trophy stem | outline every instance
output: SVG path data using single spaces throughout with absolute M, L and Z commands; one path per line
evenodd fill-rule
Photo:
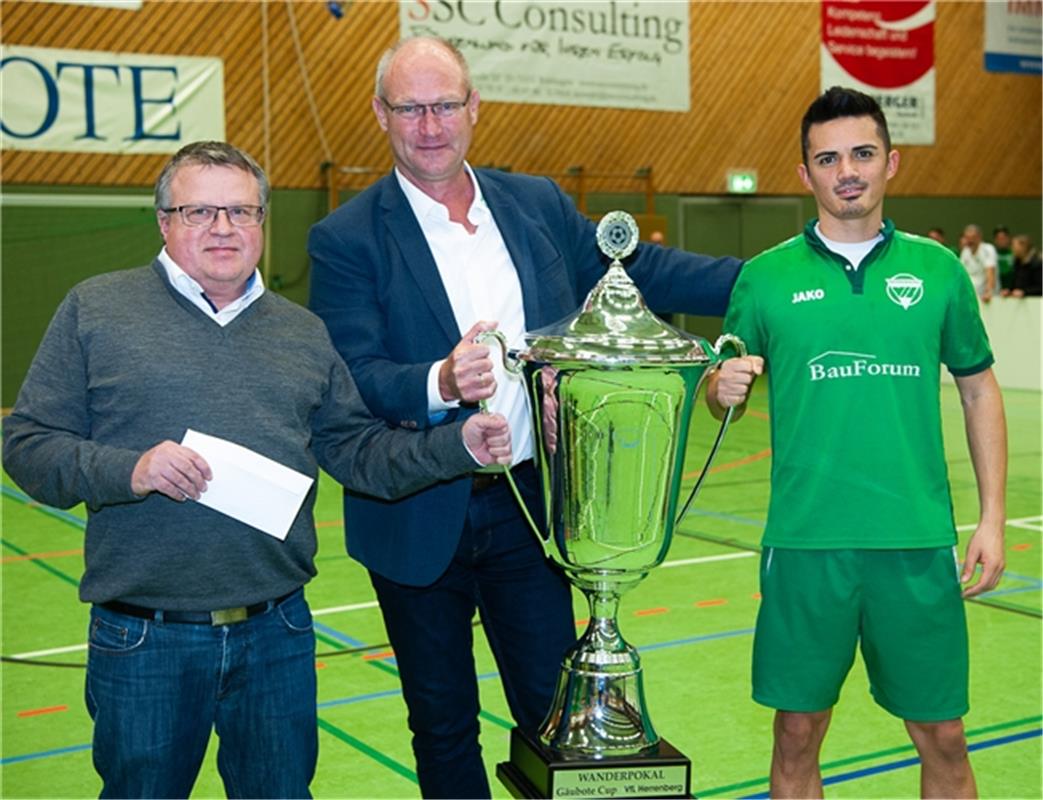
M 645 709 L 642 674 L 638 651 L 624 640 L 618 630 L 617 615 L 620 596 L 618 584 L 593 581 L 581 587 L 587 597 L 591 612 L 587 629 L 573 648 L 565 655 L 554 702 L 540 730 L 540 740 L 563 758 L 627 756 L 643 753 L 655 748 L 659 740 Z

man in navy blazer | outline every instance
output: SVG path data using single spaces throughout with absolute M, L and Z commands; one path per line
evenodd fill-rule
M 479 97 L 462 54 L 443 40 L 421 37 L 402 41 L 384 55 L 378 67 L 374 113 L 392 148 L 396 169 L 313 227 L 308 243 L 312 264 L 310 307 L 325 321 L 369 408 L 390 425 L 422 430 L 475 412 L 478 400 L 491 398 L 510 419 L 516 459 L 513 473 L 530 507 L 539 506 L 525 393 L 474 339 L 477 332 L 497 326 L 517 345 L 523 332 L 551 324 L 575 310 L 608 266 L 597 247 L 594 226 L 550 179 L 471 168 L 464 162 L 478 116 Z M 501 475 L 479 472 L 472 477 L 445 482 L 393 503 L 344 492 L 347 551 L 368 568 L 396 657 L 407 705 L 421 791 L 425 797 L 490 797 L 490 790 L 478 743 L 478 688 L 473 656 L 472 622 L 476 608 L 497 663 L 510 710 L 520 727 L 535 730 L 550 707 L 562 655 L 575 639 L 570 588 L 560 571 L 545 559 Z M 741 263 L 733 258 L 714 259 L 658 246 L 640 248 L 628 268 L 651 307 L 659 311 L 722 316 Z

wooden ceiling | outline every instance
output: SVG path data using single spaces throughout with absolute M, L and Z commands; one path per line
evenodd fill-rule
M 653 166 L 657 192 L 707 194 L 723 192 L 727 168 L 757 168 L 762 194 L 802 194 L 794 168 L 799 159 L 798 126 L 805 106 L 819 91 L 819 7 L 818 3 L 696 2 L 690 3 L 691 112 L 679 113 L 484 102 L 470 160 L 476 164 L 508 165 L 516 171 L 558 175 L 574 164 L 593 172 L 631 173 L 642 166 Z M 376 60 L 398 37 L 397 3 L 356 1 L 339 20 L 320 2 L 266 3 L 272 128 L 267 167 L 275 187 L 316 189 L 324 185 L 322 164 L 330 158 L 340 165 L 389 168 L 387 145 L 369 110 Z M 936 26 L 937 110 L 934 147 L 902 147 L 903 165 L 890 193 L 923 196 L 1041 196 L 1041 105 L 1039 77 L 986 73 L 982 67 L 983 4 L 939 1 Z M 139 11 L 5 0 L 0 9 L 4 43 L 68 49 L 219 56 L 225 61 L 226 137 L 266 162 L 263 126 L 263 4 L 259 2 L 184 2 L 147 0 Z M 132 186 L 151 186 L 166 157 L 8 151 L 3 154 L 3 178 L 6 183 Z M 321 137 L 308 105 L 289 14 L 298 27 L 304 66 L 313 88 L 322 132 Z

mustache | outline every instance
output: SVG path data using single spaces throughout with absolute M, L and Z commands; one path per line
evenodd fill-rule
M 853 187 L 863 189 L 867 188 L 867 183 L 859 179 L 848 179 L 838 183 L 836 187 L 837 191 Z

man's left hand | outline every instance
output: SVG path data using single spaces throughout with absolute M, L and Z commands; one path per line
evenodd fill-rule
M 474 457 L 484 466 L 492 464 L 510 464 L 512 459 L 512 447 L 509 426 L 505 417 L 500 414 L 477 413 L 469 417 L 463 427 L 463 435 L 465 444 Z
M 963 598 L 973 597 L 996 588 L 1001 578 L 1005 567 L 1004 534 L 1002 525 L 987 524 L 983 522 L 979 524 L 975 533 L 968 544 L 966 556 L 960 578 L 961 584 L 967 584 L 972 578 L 978 565 L 981 564 L 981 574 L 976 582 L 967 586 L 962 593 Z

